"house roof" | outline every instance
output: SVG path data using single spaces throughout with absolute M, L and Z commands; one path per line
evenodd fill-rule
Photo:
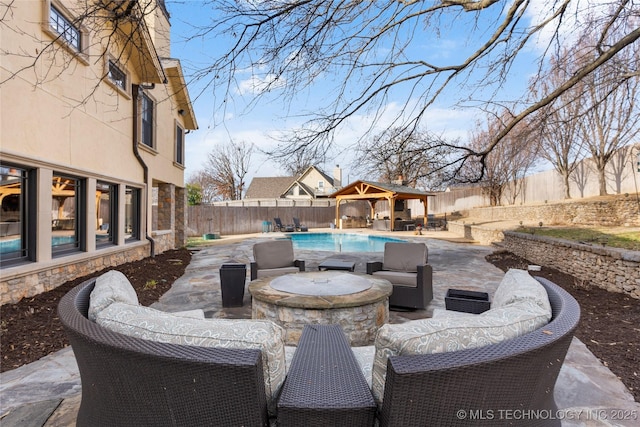
M 280 198 L 288 189 L 295 180 L 295 177 L 256 177 L 252 179 L 245 195 L 245 199 L 272 198 Z
M 194 130 L 198 128 L 197 122 L 190 98 L 186 82 L 185 82 L 183 73 L 179 59 L 169 58 L 162 58 L 162 64 L 165 69 L 171 89 L 170 93 L 174 96 L 178 112 L 182 111 L 185 127 L 190 130 Z
M 389 197 L 393 197 L 397 199 L 422 199 L 436 194 L 432 193 L 428 193 L 415 188 L 391 183 L 385 183 L 366 181 L 356 181 L 331 194 L 329 197 L 348 199 L 381 199 Z

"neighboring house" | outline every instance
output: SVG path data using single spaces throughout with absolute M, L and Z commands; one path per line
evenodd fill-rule
M 103 2 L 80 2 L 73 0 L 35 0 L 13 2 L 0 30 L 0 263 L 2 304 L 54 288 L 67 281 L 107 267 L 146 257 L 185 245 L 185 215 L 186 195 L 184 179 L 185 133 L 198 127 L 179 61 L 171 58 L 169 15 L 162 0 Z M 155 192 L 157 196 L 157 213 L 151 199 Z
M 331 194 L 341 188 L 341 170 L 338 165 L 334 170 L 334 178 L 330 177 L 315 166 L 310 166 L 298 177 L 264 177 L 254 178 L 251 182 L 245 196 L 245 199 L 267 199 L 271 198 L 308 199 L 326 198 Z

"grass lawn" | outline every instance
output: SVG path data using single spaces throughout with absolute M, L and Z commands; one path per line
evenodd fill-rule
M 609 228 L 603 227 L 586 228 L 578 227 L 519 227 L 516 231 L 545 236 L 581 242 L 589 244 L 606 246 L 626 249 L 631 250 L 640 251 L 640 229 L 636 228 L 613 227 Z

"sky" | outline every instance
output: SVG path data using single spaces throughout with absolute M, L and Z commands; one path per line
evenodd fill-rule
M 199 84 L 191 84 L 189 76 L 192 70 L 204 67 L 228 48 L 229 41 L 219 38 L 200 39 L 184 41 L 193 32 L 192 25 L 205 24 L 213 17 L 213 12 L 200 0 L 167 0 L 166 4 L 171 16 L 172 46 L 172 57 L 180 59 L 188 84 L 199 129 L 188 134 L 186 141 L 186 162 L 185 179 L 202 169 L 209 153 L 218 144 L 245 141 L 255 144 L 257 148 L 267 149 L 275 144 L 274 137 L 284 130 L 298 127 L 303 121 L 299 113 L 311 111 L 318 102 L 326 101 L 330 94 L 327 89 L 333 80 L 341 78 L 340 74 L 332 75 L 321 75 L 310 88 L 298 94 L 291 104 L 283 104 L 277 94 L 247 109 L 247 103 L 251 98 L 251 91 L 261 83 L 249 74 L 238 76 L 239 86 L 225 112 L 216 111 L 215 100 L 223 94 L 208 92 L 200 96 L 201 88 Z M 460 58 L 472 47 L 465 30 L 469 26 L 468 16 L 451 15 L 442 19 L 443 33 L 437 41 L 431 28 L 413 35 L 409 54 L 436 62 L 445 62 Z M 455 87 L 443 96 L 427 115 L 428 130 L 444 137 L 466 141 L 475 125 L 484 116 L 479 110 L 455 108 L 455 100 L 467 94 L 457 92 Z M 353 164 L 353 145 L 369 126 L 372 118 L 363 113 L 352 117 L 341 131 L 337 133 L 334 142 L 336 149 L 330 153 L 327 163 L 318 166 L 330 175 L 335 165 L 340 165 L 343 170 L 343 184 L 363 178 L 351 171 Z M 525 89 L 529 78 L 536 69 L 535 61 L 539 54 L 535 46 L 516 62 L 510 71 L 515 78 L 510 79 L 498 98 L 506 100 L 513 94 L 520 93 Z M 279 164 L 270 160 L 258 152 L 254 152 L 246 182 L 250 182 L 253 177 L 285 176 L 286 172 Z M 406 93 L 397 93 L 397 98 L 387 99 L 385 117 L 389 117 L 406 103 L 407 97 L 412 102 L 420 102 Z M 484 14 L 483 19 L 500 19 L 500 7 Z M 534 21 L 541 19 L 540 15 L 530 14 L 527 19 Z M 531 9 L 540 14 L 543 6 Z M 386 124 L 383 117 L 380 129 Z M 539 4 L 546 0 L 533 0 Z

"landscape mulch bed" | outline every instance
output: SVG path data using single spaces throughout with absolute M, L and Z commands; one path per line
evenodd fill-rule
M 68 342 L 57 313 L 57 305 L 62 296 L 75 286 L 90 278 L 98 276 L 109 270 L 118 270 L 126 276 L 135 288 L 140 304 L 148 306 L 155 302 L 168 291 L 176 279 L 182 276 L 191 259 L 191 253 L 187 248 L 163 252 L 155 256 L 105 269 L 65 283 L 54 289 L 32 297 L 24 298 L 17 303 L 0 305 L 0 352 L 1 356 L 0 372 L 4 372 L 37 360 L 68 345 Z
M 57 315 L 57 305 L 61 297 L 72 288 L 83 281 L 112 269 L 123 272 L 129 279 L 137 292 L 141 304 L 147 306 L 158 300 L 184 272 L 191 259 L 191 252 L 184 248 L 163 253 L 153 257 L 107 269 L 66 283 L 52 290 L 33 297 L 26 298 L 14 304 L 5 304 L 0 307 L 0 336 L 1 372 L 13 369 L 36 360 L 69 345 Z M 574 296 L 581 306 L 581 318 L 576 335 L 602 363 L 618 376 L 634 396 L 636 401 L 640 400 L 640 302 L 623 294 L 609 292 L 551 268 L 543 267 L 541 271 L 534 274 L 548 279 L 562 287 Z M 504 271 L 510 268 L 526 269 L 530 262 L 503 250 L 487 256 L 487 260 Z

